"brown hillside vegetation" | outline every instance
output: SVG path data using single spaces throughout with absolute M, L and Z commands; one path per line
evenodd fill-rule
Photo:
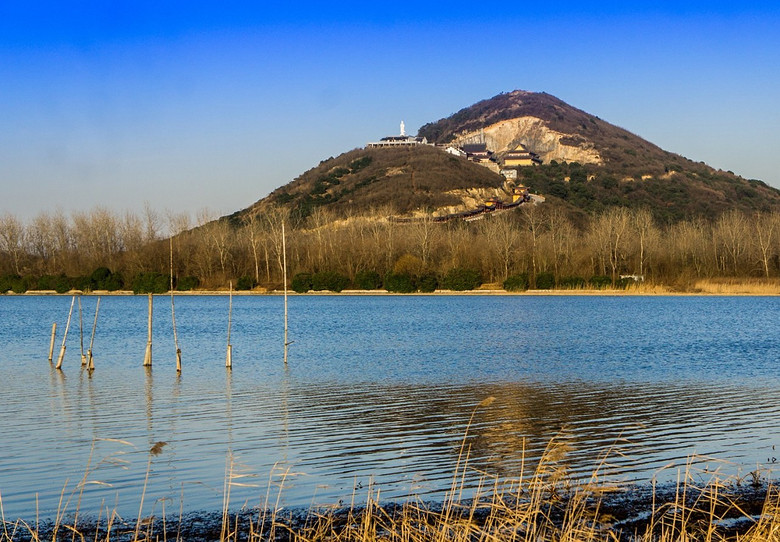
M 248 209 L 236 214 L 241 218 L 247 213 L 261 212 L 270 205 L 282 205 L 290 209 L 294 215 L 305 219 L 316 207 L 326 206 L 335 216 L 346 216 L 381 208 L 403 215 L 418 211 L 463 205 L 463 199 L 449 192 L 454 190 L 479 189 L 497 190 L 505 182 L 501 176 L 471 162 L 448 154 L 429 146 L 398 148 L 357 149 L 324 161 L 285 186 L 281 187 Z

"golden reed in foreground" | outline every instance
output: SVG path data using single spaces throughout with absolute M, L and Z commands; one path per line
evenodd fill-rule
M 280 505 L 286 479 L 292 475 L 289 470 L 274 469 L 259 506 L 231 510 L 230 488 L 247 485 L 246 476 L 231 458 L 227 461 L 222 512 L 186 516 L 180 511 L 168 518 L 163 500 L 157 516 L 142 517 L 146 485 L 154 458 L 164 452 L 165 442 L 157 442 L 149 451 L 147 473 L 137 519 L 125 520 L 108 508 L 99 512 L 96 519 L 84 520 L 78 504 L 91 473 L 92 456 L 82 481 L 68 494 L 63 490 L 60 509 L 54 521 L 45 524 L 3 519 L 0 541 L 141 542 L 244 541 L 349 542 L 531 542 L 628 541 L 635 542 L 740 541 L 749 542 L 780 541 L 780 493 L 756 471 L 743 478 L 724 478 L 694 470 L 694 457 L 679 474 L 677 483 L 664 488 L 650 487 L 645 490 L 611 484 L 602 480 L 601 472 L 607 465 L 607 455 L 587 481 L 573 481 L 566 473 L 567 444 L 553 438 L 535 468 L 512 479 L 498 479 L 483 474 L 479 487 L 464 499 L 466 472 L 470 472 L 468 434 L 464 436 L 445 501 L 433 504 L 411 499 L 401 504 L 381 504 L 380 490 L 369 486 L 364 495 L 353 493 L 350 505 L 287 511 Z M 491 397 L 476 407 L 487 405 Z M 707 481 L 696 483 L 707 475 Z M 74 511 L 68 506 L 75 501 Z

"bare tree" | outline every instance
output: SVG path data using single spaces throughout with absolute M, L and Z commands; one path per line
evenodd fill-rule
M 271 243 L 272 250 L 276 260 L 281 278 L 284 270 L 283 259 L 283 243 L 282 224 L 289 224 L 290 212 L 286 207 L 274 206 L 266 209 L 263 213 L 263 217 L 267 225 Z M 290 232 L 293 228 L 285 228 Z
M 262 228 L 262 223 L 259 219 L 257 213 L 251 212 L 244 216 L 244 225 L 241 231 L 248 243 L 252 254 L 255 282 L 259 284 L 260 280 L 259 248 L 262 246 L 263 233 Z
M 491 279 L 505 279 L 509 276 L 511 267 L 516 256 L 521 235 L 518 226 L 509 213 L 505 213 L 501 215 L 489 216 L 484 220 L 480 221 L 480 232 L 485 238 L 488 253 L 494 256 L 500 264 L 500 272 L 496 273 L 491 269 Z
M 647 272 L 647 264 L 651 250 L 657 243 L 660 236 L 651 212 L 647 209 L 640 209 L 631 212 L 631 224 L 638 248 L 638 274 L 643 277 Z
M 415 250 L 419 256 L 425 269 L 430 268 L 432 249 L 440 231 L 440 224 L 435 223 L 433 215 L 427 213 L 408 227 L 410 236 L 415 246 Z
M 780 214 L 776 213 L 759 213 L 754 214 L 753 221 L 753 227 L 755 235 L 751 238 L 756 249 L 757 249 L 764 276 L 768 278 L 770 274 L 769 262 L 771 258 L 777 254 L 778 243 L 777 239 L 780 232 Z
M 46 212 L 42 212 L 35 216 L 30 224 L 27 228 L 27 242 L 31 255 L 38 260 L 38 268 L 43 272 L 49 272 L 54 269 L 53 262 L 56 252 L 56 244 L 54 230 L 51 216 Z
M 739 273 L 739 269 L 742 258 L 747 249 L 749 237 L 746 218 L 741 211 L 733 210 L 725 213 L 719 218 L 715 224 L 713 231 L 713 235 L 721 256 L 720 258 L 722 271 L 726 272 L 728 266 L 736 277 Z
M 0 215 L 0 253 L 6 253 L 10 259 L 11 267 L 14 273 L 18 274 L 22 274 L 21 264 L 25 253 L 25 228 L 22 222 L 14 215 L 9 213 Z
M 530 235 L 531 274 L 530 281 L 533 288 L 536 284 L 536 277 L 538 273 L 539 243 L 540 238 L 544 231 L 545 221 L 544 213 L 538 205 L 534 204 L 532 205 L 524 205 L 520 207 L 522 217 L 526 226 L 526 230 Z
M 619 271 L 626 258 L 627 244 L 626 239 L 631 218 L 626 208 L 613 207 L 600 214 L 592 221 L 590 233 L 591 246 L 596 252 L 597 257 L 601 260 L 602 269 L 604 269 L 604 258 L 608 264 L 613 285 L 617 282 Z
M 549 212 L 548 211 L 547 222 L 548 233 L 550 237 L 550 244 L 553 252 L 552 257 L 554 274 L 557 281 L 562 276 L 562 267 L 570 265 L 572 254 L 572 243 L 576 233 L 574 227 L 564 212 L 557 208 Z

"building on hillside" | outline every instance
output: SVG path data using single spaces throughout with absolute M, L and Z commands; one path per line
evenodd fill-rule
M 466 158 L 467 154 L 461 149 L 457 147 L 450 145 L 445 146 L 447 147 L 443 147 L 445 152 L 458 157 Z
M 489 150 L 486 144 L 482 143 L 474 143 L 472 144 L 465 144 L 460 147 L 460 150 L 466 154 L 467 159 L 478 163 L 491 160 L 494 151 Z
M 405 125 L 403 121 L 400 122 L 400 135 L 396 136 L 389 136 L 382 138 L 377 142 L 370 142 L 366 144 L 366 148 L 399 147 L 404 147 L 420 145 L 428 145 L 428 141 L 425 137 L 411 136 L 406 135 L 405 130 Z
M 526 146 L 521 143 L 519 143 L 511 150 L 504 154 L 501 160 L 502 166 L 505 168 L 512 167 L 529 166 L 541 164 L 541 160 L 537 154 L 528 150 Z
M 525 202 L 530 200 L 530 194 L 528 188 L 521 184 L 519 184 L 513 188 L 512 193 L 512 203 L 515 203 L 519 201 Z

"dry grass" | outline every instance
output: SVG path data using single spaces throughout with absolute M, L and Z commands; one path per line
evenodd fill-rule
M 728 278 L 722 278 L 718 279 L 709 279 L 696 281 L 692 292 L 715 295 L 780 295 L 780 279 L 742 278 L 738 279 Z
M 516 542 L 577 542 L 629 540 L 635 542 L 739 541 L 744 542 L 780 541 L 780 494 L 773 486 L 762 482 L 758 471 L 742 479 L 711 476 L 702 484 L 704 473 L 695 471 L 692 459 L 672 487 L 659 490 L 654 486 L 640 498 L 625 498 L 625 489 L 605 482 L 601 474 L 612 451 L 606 455 L 587 482 L 575 482 L 568 476 L 566 465 L 567 447 L 563 440 L 552 439 L 536 467 L 527 471 L 525 465 L 514 479 L 500 479 L 483 474 L 479 486 L 465 497 L 466 472 L 474 472 L 469 465 L 468 431 L 477 410 L 493 401 L 490 397 L 475 407 L 463 438 L 450 487 L 442 502 L 434 505 L 413 499 L 400 504 L 382 504 L 379 488 L 369 485 L 363 496 L 353 493 L 351 503 L 345 507 L 313 507 L 296 515 L 284 510 L 280 503 L 288 479 L 296 474 L 285 468 L 273 468 L 265 493 L 258 506 L 231 511 L 230 497 L 231 487 L 256 487 L 251 473 L 228 457 L 223 494 L 223 508 L 208 527 L 194 530 L 180 510 L 178 519 L 167 518 L 163 501 L 162 518 L 143 517 L 143 496 L 138 519 L 128 523 L 108 508 L 89 524 L 78 523 L 81 492 L 91 482 L 91 457 L 84 478 L 67 497 L 65 492 L 54 524 L 45 528 L 20 521 L 7 521 L 3 515 L 0 542 L 34 541 L 129 542 L 216 540 L 223 542 L 295 541 L 300 542 Z M 144 494 L 153 459 L 163 451 L 164 443 L 157 443 L 149 452 Z M 204 524 L 202 516 L 192 523 Z M 75 499 L 75 513 L 69 505 Z

